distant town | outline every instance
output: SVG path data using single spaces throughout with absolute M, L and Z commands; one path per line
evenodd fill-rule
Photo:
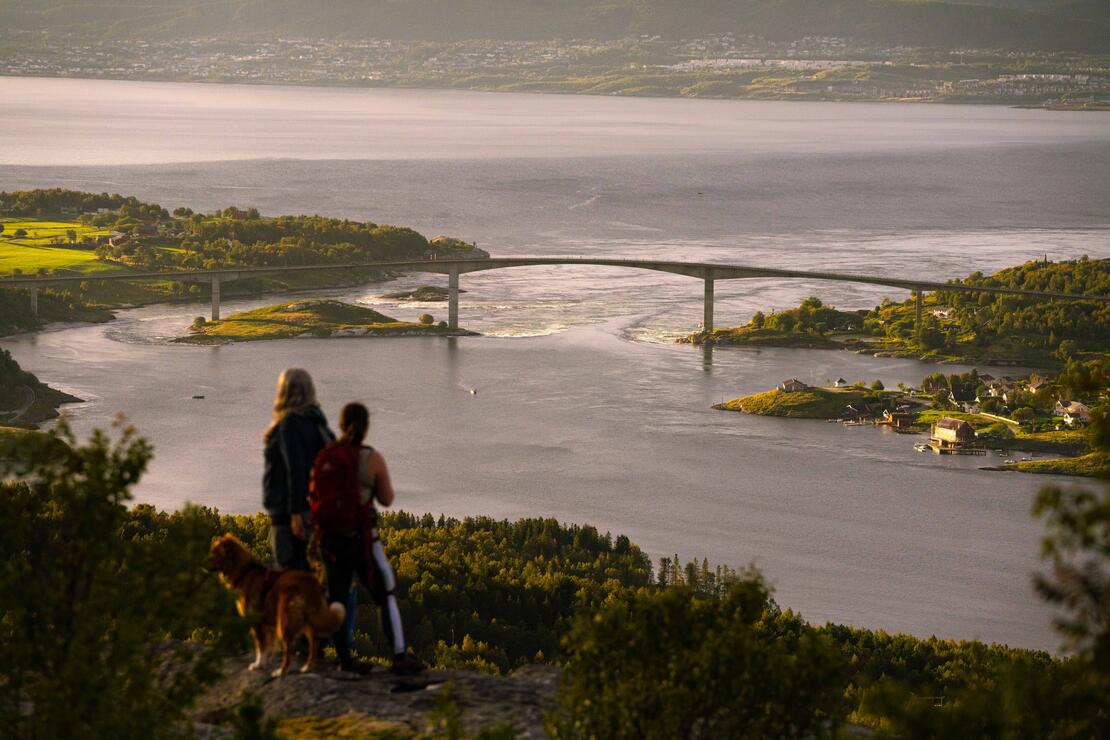
M 729 34 L 683 39 L 644 35 L 609 41 L 581 40 L 428 42 L 381 39 L 358 40 L 280 39 L 261 41 L 194 40 L 142 41 L 104 41 L 69 35 L 11 31 L 0 33 L 0 75 L 254 83 L 449 88 L 501 91 L 687 97 L 988 103 L 1074 109 L 1110 109 L 1110 55 L 970 49 L 950 50 L 862 45 L 841 37 L 815 36 L 787 42 Z

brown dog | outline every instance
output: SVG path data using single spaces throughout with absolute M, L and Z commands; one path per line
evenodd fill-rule
M 271 675 L 282 677 L 288 670 L 295 641 L 303 634 L 308 638 L 309 650 L 302 672 L 309 672 L 314 668 L 318 637 L 332 634 L 341 627 L 345 619 L 345 607 L 339 603 L 327 604 L 321 586 L 311 573 L 300 571 L 272 571 L 254 558 L 240 540 L 230 533 L 214 540 L 210 552 L 211 566 L 229 588 L 238 592 L 238 610 L 241 615 L 252 620 L 252 631 L 256 647 L 256 658 L 248 669 L 255 670 L 261 667 L 264 654 L 280 641 L 282 648 L 282 663 Z

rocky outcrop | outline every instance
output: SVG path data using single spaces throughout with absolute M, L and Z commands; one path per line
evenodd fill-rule
M 267 716 L 284 721 L 303 717 L 373 720 L 398 724 L 392 727 L 419 733 L 428 731 L 437 703 L 442 705 L 444 692 L 459 711 L 468 735 L 497 724 L 514 726 L 520 739 L 544 738 L 543 715 L 553 699 L 558 679 L 558 669 L 539 665 L 526 666 L 505 677 L 472 672 L 429 670 L 417 677 L 396 677 L 383 667 L 376 667 L 367 677 L 338 671 L 327 661 L 320 661 L 314 673 L 302 674 L 295 671 L 280 679 L 271 678 L 268 671 L 247 671 L 253 655 L 226 659 L 222 677 L 201 699 L 193 717 L 201 736 L 221 737 L 230 732 L 225 727 L 243 700 L 253 695 L 260 699 Z

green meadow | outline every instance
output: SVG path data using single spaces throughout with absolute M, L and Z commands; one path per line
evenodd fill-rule
M 847 405 L 874 401 L 882 398 L 885 394 L 860 387 L 832 388 L 809 387 L 801 391 L 787 392 L 777 389 L 732 400 L 714 407 L 722 410 L 739 411 L 750 414 L 794 418 L 820 419 L 839 418 Z
M 26 274 L 32 274 L 43 268 L 52 270 L 63 269 L 85 272 L 119 271 L 121 267 L 98 261 L 93 249 L 82 247 L 81 242 L 84 238 L 106 236 L 109 230 L 71 221 L 37 220 L 28 218 L 0 216 L 0 224 L 5 228 L 0 234 L 0 275 L 9 275 L 18 270 Z M 75 232 L 77 243 L 71 245 L 68 234 L 69 230 Z M 25 231 L 25 235 L 15 236 L 16 231 Z
M 1110 453 L 1095 451 L 1079 457 L 1019 462 L 1009 466 L 1021 472 L 1040 474 L 1063 475 L 1091 477 L 1110 479 Z

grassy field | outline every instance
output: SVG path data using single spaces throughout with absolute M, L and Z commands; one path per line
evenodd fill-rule
M 307 300 L 286 303 L 234 314 L 218 322 L 206 322 L 193 328 L 191 334 L 175 341 L 201 344 L 282 339 L 304 336 L 324 337 L 337 336 L 387 336 L 472 334 L 465 331 L 449 329 L 444 325 L 403 322 L 368 308 L 330 300 Z
M 41 268 L 54 269 L 66 269 L 82 272 L 95 272 L 119 270 L 118 266 L 109 265 L 98 261 L 92 249 L 79 245 L 82 238 L 108 235 L 107 230 L 72 221 L 41 221 L 24 218 L 0 216 L 0 222 L 5 228 L 0 234 L 0 275 L 8 275 L 19 269 L 26 274 L 33 274 Z M 76 232 L 78 244 L 70 244 L 67 234 L 69 230 Z M 16 238 L 14 233 L 20 229 L 26 230 L 27 236 Z
M 4 227 L 4 231 L 0 233 L 0 237 L 19 245 L 28 246 L 42 246 L 51 244 L 56 241 L 69 242 L 67 231 L 73 230 L 78 241 L 86 237 L 107 236 L 110 230 L 73 221 L 49 220 L 36 220 L 28 218 L 0 216 L 0 222 Z M 23 237 L 15 238 L 14 233 L 21 229 L 27 232 Z
M 840 418 L 848 404 L 865 402 L 875 396 L 874 392 L 854 387 L 844 388 L 827 388 L 811 387 L 801 391 L 785 392 L 777 389 L 732 400 L 715 407 L 723 410 L 738 411 L 751 414 L 792 418 L 804 418 L 819 419 Z

